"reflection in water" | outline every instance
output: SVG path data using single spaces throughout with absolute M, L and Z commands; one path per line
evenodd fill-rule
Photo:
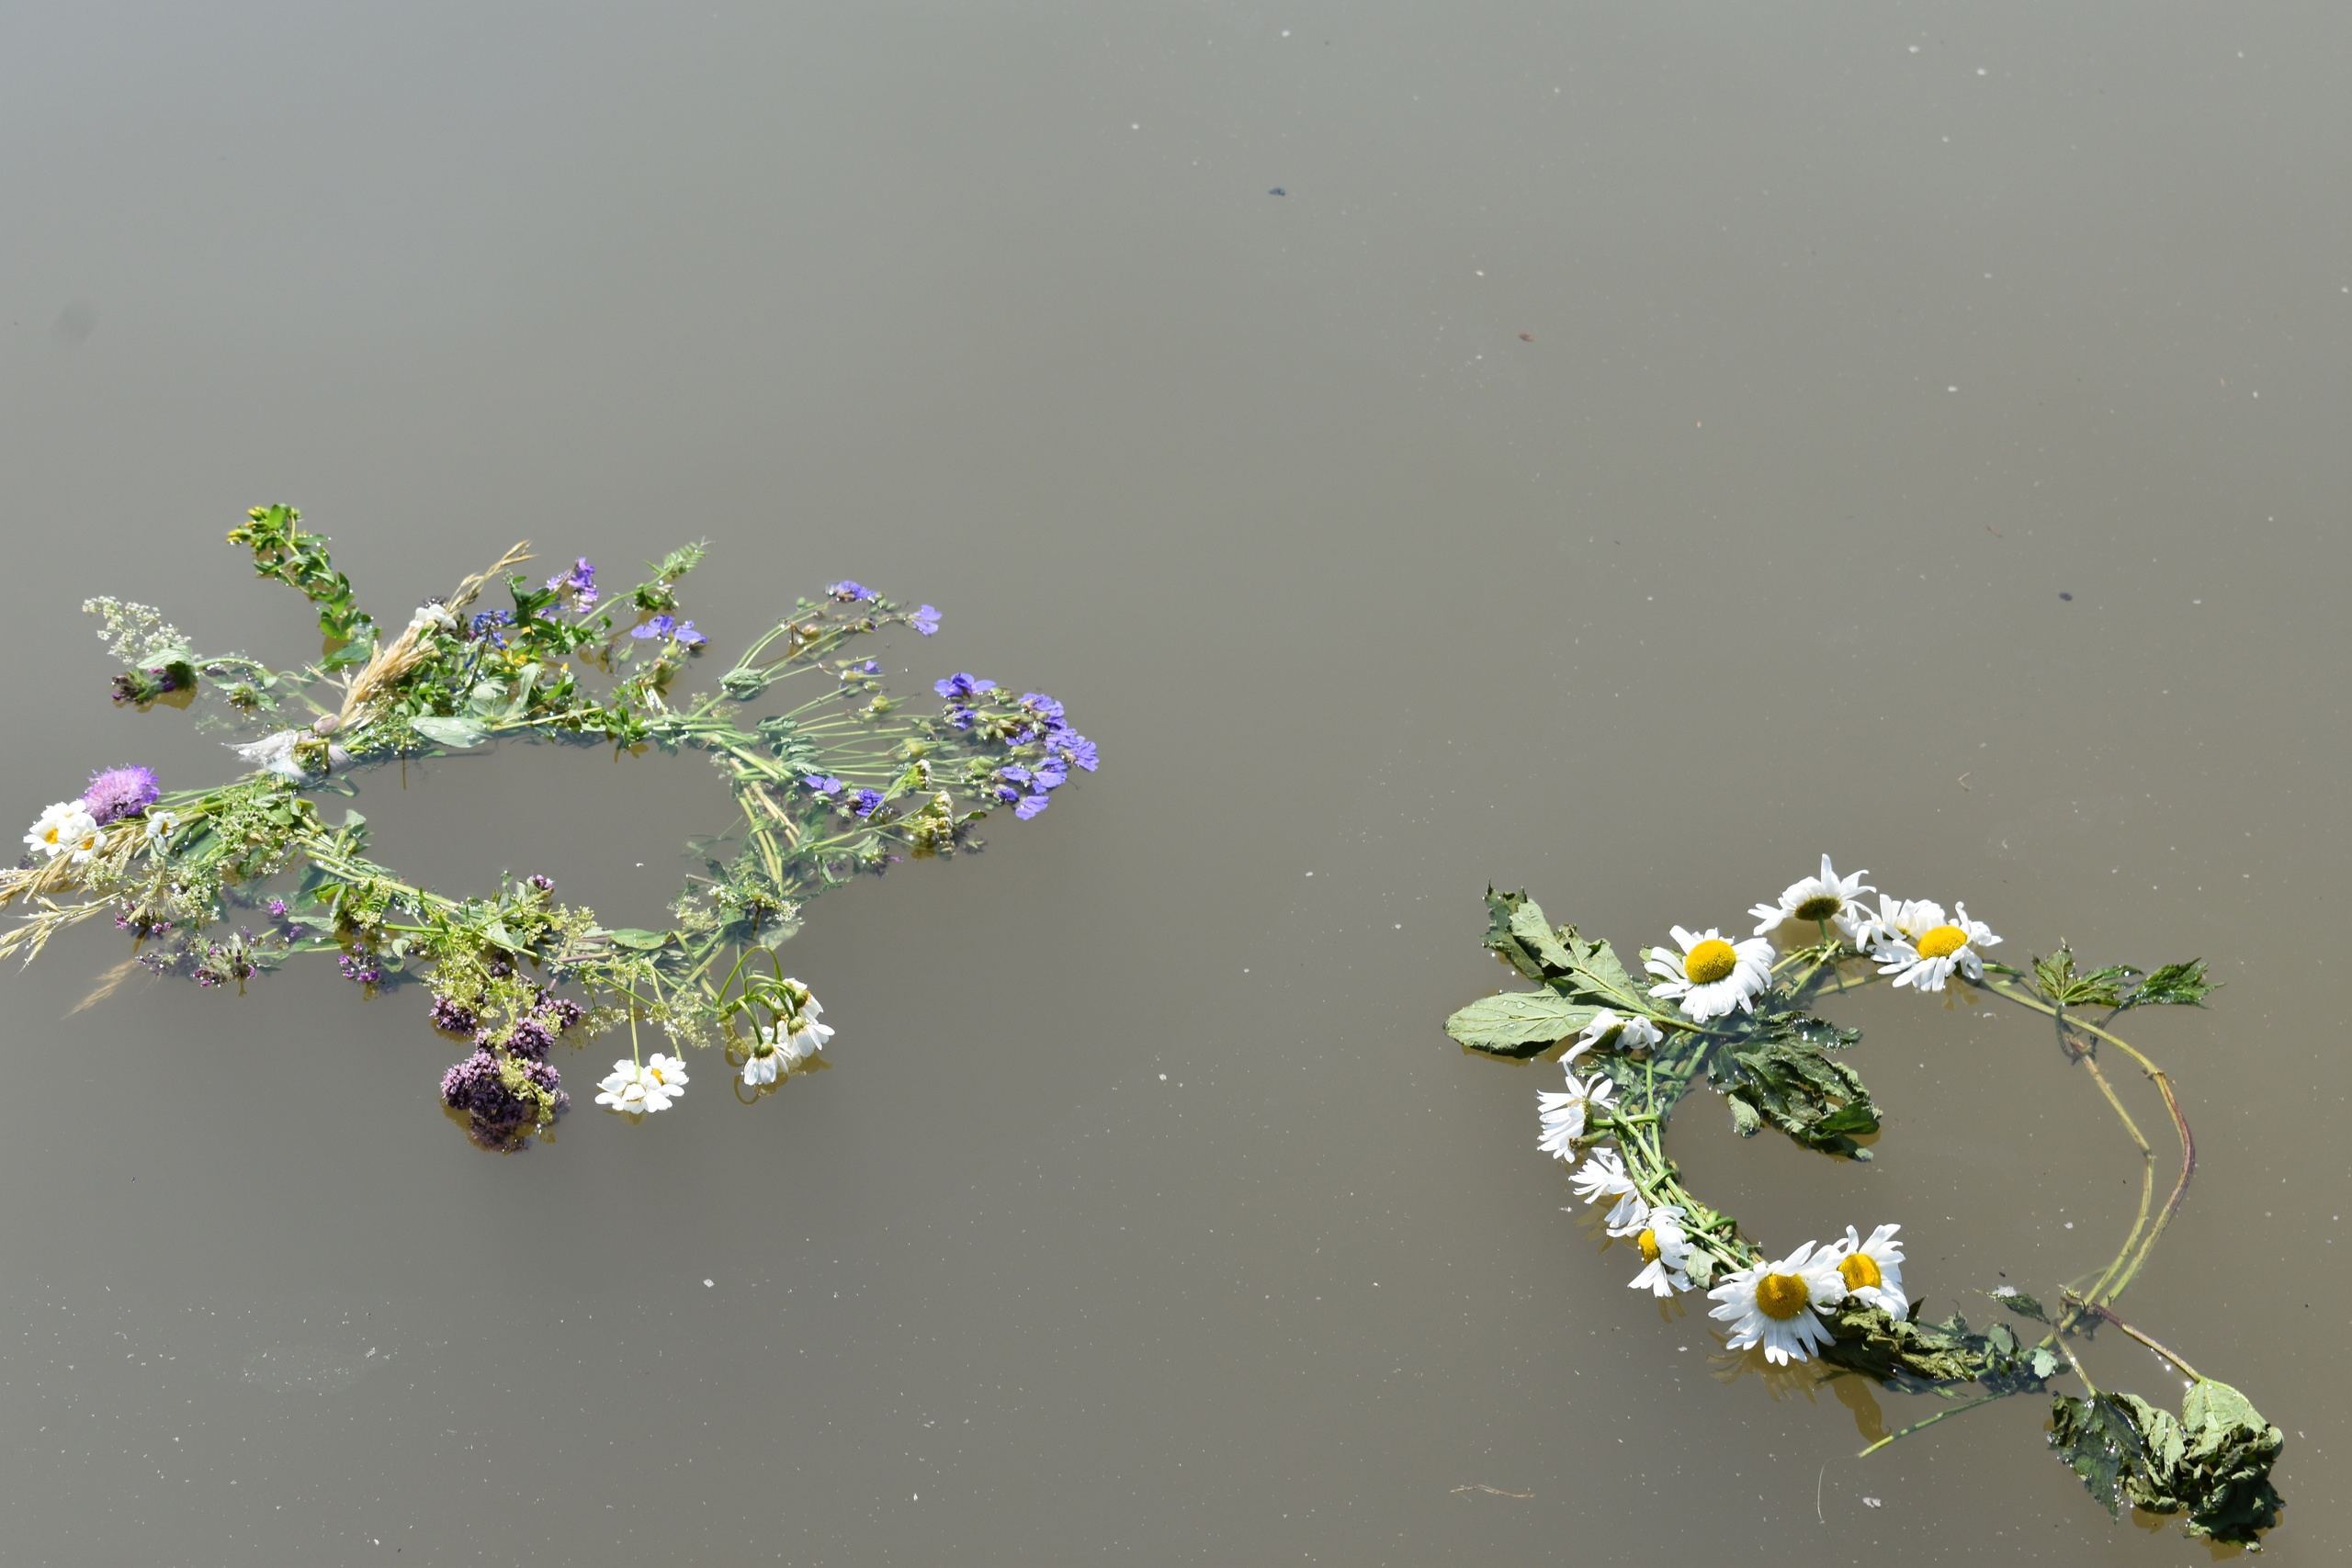
M 276 1393 L 322 1393 L 336 1392 L 356 1382 L 367 1369 L 372 1352 L 358 1355 L 313 1345 L 284 1345 L 255 1351 L 244 1359 L 240 1373 L 243 1382 Z

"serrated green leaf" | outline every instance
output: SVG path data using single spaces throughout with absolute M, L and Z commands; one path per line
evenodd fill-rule
M 1510 915 L 1510 933 L 1543 965 L 1546 976 L 1565 972 L 1571 964 L 1570 954 L 1546 922 L 1541 908 L 1530 901 L 1521 903 Z
M 1463 1045 L 1492 1055 L 1519 1058 L 1530 1057 L 1580 1031 L 1595 1016 L 1596 1008 L 1571 1001 L 1548 989 L 1527 992 L 1509 992 L 1482 998 L 1454 1013 L 1446 1021 L 1446 1032 Z
M 438 744 L 454 749 L 465 749 L 480 744 L 488 738 L 488 731 L 481 723 L 472 717 L 425 716 L 411 719 L 411 725 L 419 734 Z
M 2149 976 L 2124 1003 L 2128 1007 L 2145 1005 L 2174 1006 L 2199 1006 L 2222 983 L 2208 981 L 2202 958 L 2163 966 Z
M 1536 921 L 1542 922 L 1541 908 L 1532 904 L 1523 890 L 1516 893 L 1503 893 L 1490 886 L 1487 897 L 1490 925 L 1482 944 L 1504 959 L 1527 978 L 1541 982 L 1549 975 L 1541 959 L 1525 946 L 1513 929 L 1521 908 L 1534 908 Z

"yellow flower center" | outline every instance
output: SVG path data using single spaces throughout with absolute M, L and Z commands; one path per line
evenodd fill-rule
M 1857 1291 L 1881 1286 L 1883 1275 L 1874 1258 L 1858 1250 L 1840 1261 L 1838 1270 L 1849 1290 Z
M 1801 1276 L 1769 1272 L 1758 1283 L 1756 1292 L 1757 1305 L 1767 1316 L 1778 1321 L 1787 1321 L 1804 1309 L 1810 1302 L 1809 1287 Z
M 1917 948 L 1922 957 L 1933 959 L 1948 956 L 1957 952 L 1968 942 L 1968 934 L 1954 925 L 1945 924 L 1931 929 L 1917 940 Z
M 1657 1240 L 1655 1229 L 1645 1227 L 1637 1236 L 1637 1247 L 1645 1261 L 1654 1263 L 1659 1259 L 1661 1252 Z
M 1815 923 L 1824 922 L 1840 911 L 1844 906 L 1844 899 L 1837 894 L 1824 893 L 1805 899 L 1798 904 L 1793 912 L 1796 919 L 1802 921 Z
M 1736 967 L 1737 960 L 1735 950 L 1729 942 L 1719 939 L 1709 939 L 1699 943 L 1689 952 L 1684 960 L 1684 972 L 1687 979 L 1693 985 L 1712 984 L 1731 976 Z

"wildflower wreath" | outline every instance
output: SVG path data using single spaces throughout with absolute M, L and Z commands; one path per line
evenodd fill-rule
M 1488 892 L 1487 948 L 1538 987 L 1482 998 L 1448 1019 L 1447 1032 L 1468 1050 L 1525 1061 L 1563 1044 L 1564 1089 L 1539 1093 L 1540 1149 L 1571 1165 L 1573 1190 L 1589 1206 L 1609 1201 L 1604 1228 L 1640 1253 L 1632 1286 L 1665 1302 L 1704 1290 L 1733 1352 L 1759 1349 L 1769 1365 L 1808 1361 L 1961 1403 L 1873 1444 L 1864 1454 L 1948 1416 L 2075 1375 L 2081 1395 L 2054 1394 L 2049 1443 L 2113 1516 L 2123 1503 L 2155 1514 L 2183 1514 L 2190 1535 L 2256 1547 L 2284 1503 L 2268 1479 L 2284 1440 L 2237 1390 L 2206 1376 L 2114 1312 L 2184 1199 L 2195 1167 L 2195 1143 L 2170 1078 L 2109 1026 L 2135 1007 L 2198 1005 L 2215 988 L 2199 959 L 2147 972 L 2121 964 L 2081 972 L 2065 944 L 2023 971 L 1985 956 L 2002 940 L 1962 906 L 1883 898 L 1871 909 L 1860 873 L 1839 878 L 1825 855 L 1820 871 L 1751 910 L 1755 934 L 1745 939 L 1672 928 L 1674 945 L 1643 951 L 1645 979 L 1632 976 L 1606 942 L 1552 926 L 1524 893 Z M 2138 1216 L 2112 1261 L 2093 1279 L 2061 1289 L 2053 1307 L 2008 1286 L 1989 1292 L 2039 1337 L 1998 1320 L 1978 1328 L 1959 1314 L 1930 1325 L 1905 1282 L 1898 1224 L 1772 1256 L 1686 1188 L 1663 1145 L 1667 1121 L 1702 1073 L 1745 1136 L 1770 1125 L 1808 1149 L 1863 1161 L 1879 1116 L 1863 1081 L 1841 1055 L 1860 1038 L 1813 1012 L 1823 993 L 1883 978 L 1925 995 L 1959 984 L 2050 1017 L 2067 1058 L 2086 1068 L 2141 1152 L 2144 1169 Z M 2093 1384 L 2075 1346 L 2109 1325 L 2178 1368 L 2188 1383 L 2180 1414 Z M 2157 1089 L 2181 1145 L 2180 1171 L 2161 1208 L 2154 1207 L 2155 1156 L 2098 1061 L 2103 1048 L 2124 1055 Z M 1792 928 L 1806 937 L 1779 953 L 1770 936 Z
M 700 543 L 671 552 L 634 589 L 607 598 L 585 558 L 542 582 L 508 570 L 531 558 L 522 544 L 390 633 L 364 610 L 319 536 L 286 505 L 254 509 L 228 539 L 251 550 L 258 574 L 298 590 L 317 606 L 322 657 L 291 671 L 238 654 L 202 655 L 153 607 L 101 597 L 85 604 L 124 670 L 112 682 L 117 704 L 199 710 L 199 723 L 259 734 L 232 749 L 255 771 L 226 785 L 169 792 L 141 765 L 100 770 L 79 797 L 51 805 L 25 836 L 29 853 L 0 876 L 0 907 L 23 900 L 30 911 L 0 942 L 29 963 L 60 930 L 109 911 L 137 949 L 89 998 L 95 1002 L 140 968 L 210 987 L 243 983 L 296 953 L 330 952 L 367 995 L 421 982 L 433 1027 L 471 1047 L 442 1077 L 442 1105 L 479 1147 L 510 1154 L 548 1135 L 570 1104 L 552 1050 L 626 1025 L 632 1053 L 600 1081 L 597 1104 L 635 1119 L 670 1108 L 688 1083 L 685 1047 L 721 1048 L 746 1103 L 814 1066 L 831 1031 L 808 987 L 786 973 L 775 950 L 799 929 L 807 901 L 855 874 L 978 847 L 974 827 L 1000 807 L 1034 819 L 1077 771 L 1094 771 L 1098 753 L 1051 697 L 958 672 L 935 682 L 939 711 L 916 714 L 884 691 L 879 662 L 844 651 L 860 637 L 903 626 L 929 638 L 942 621 L 929 604 L 909 610 L 854 581 L 837 582 L 763 633 L 706 692 L 679 695 L 708 640 L 679 610 L 678 584 L 705 555 Z M 495 896 L 451 897 L 368 859 L 366 819 L 354 809 L 330 826 L 314 799 L 363 768 L 417 754 L 471 750 L 502 737 L 710 756 L 741 810 L 734 831 L 707 841 L 664 931 L 603 927 L 591 909 L 559 903 L 547 875 L 503 879 Z M 798 700 L 756 720 L 750 709 L 775 692 Z M 492 583 L 506 588 L 512 607 L 473 608 Z M 643 1051 L 644 1025 L 675 1054 Z

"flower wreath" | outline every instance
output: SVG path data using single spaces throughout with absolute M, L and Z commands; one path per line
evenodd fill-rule
M 388 635 L 292 507 L 255 508 L 228 539 L 251 550 L 259 575 L 294 587 L 318 606 L 322 657 L 291 671 L 238 654 L 202 656 L 153 607 L 101 597 L 85 604 L 126 671 L 113 679 L 117 704 L 201 709 L 201 725 L 265 733 L 232 749 L 257 771 L 223 786 L 168 793 L 144 766 L 103 769 L 78 798 L 51 805 L 27 834 L 25 861 L 0 874 L 0 907 L 23 899 L 31 910 L 0 942 L 29 962 L 60 930 L 110 910 L 137 949 L 88 999 L 101 998 L 139 968 L 212 987 L 243 982 L 296 953 L 330 952 L 367 996 L 418 981 L 430 990 L 430 1023 L 472 1048 L 442 1077 L 442 1105 L 479 1147 L 509 1154 L 548 1136 L 570 1105 L 552 1049 L 627 1025 L 633 1050 L 600 1082 L 597 1104 L 636 1120 L 671 1107 L 688 1082 L 684 1047 L 722 1047 L 747 1104 L 812 1067 L 831 1031 L 808 987 L 785 973 L 775 950 L 799 929 L 807 901 L 858 874 L 979 847 L 973 829 L 997 808 L 1034 819 L 1074 773 L 1097 768 L 1097 751 L 1053 698 L 958 672 L 934 682 L 940 711 L 918 715 L 884 691 L 879 662 L 843 651 L 857 637 L 901 626 L 931 637 L 942 618 L 929 604 L 909 610 L 855 581 L 836 582 L 755 639 L 707 692 L 678 694 L 708 640 L 680 611 L 677 585 L 706 554 L 700 543 L 671 552 L 632 590 L 606 597 L 587 558 L 541 582 L 508 570 L 531 558 L 520 544 Z M 591 909 L 560 904 L 546 875 L 506 879 L 492 897 L 451 897 L 368 859 L 366 819 L 351 809 L 330 827 L 313 797 L 361 768 L 411 756 L 469 750 L 503 737 L 711 756 L 742 813 L 729 835 L 695 842 L 704 853 L 662 931 L 602 926 Z M 480 592 L 503 576 L 512 608 L 474 609 Z M 756 720 L 748 710 L 773 691 L 798 700 Z M 681 1055 L 642 1051 L 643 1024 Z
M 2047 1386 L 2070 1371 L 2084 1393 L 2054 1395 L 2049 1443 L 2113 1516 L 2123 1503 L 2156 1514 L 2185 1514 L 2188 1534 L 2257 1548 L 2284 1503 L 2268 1478 L 2284 1439 L 2237 1390 L 2207 1377 L 2113 1311 L 2183 1201 L 2195 1167 L 2195 1143 L 2168 1076 L 2109 1027 L 2120 1013 L 2143 1006 L 2199 1005 L 2214 988 L 2200 959 L 2148 972 L 2120 964 L 2081 973 L 2066 945 L 2022 971 L 1985 956 L 2002 940 L 1962 906 L 1883 898 L 1871 909 L 1860 873 L 1840 878 L 1825 855 L 1819 872 L 1752 909 L 1753 937 L 1672 929 L 1674 945 L 1644 951 L 1645 979 L 1631 976 L 1606 942 L 1553 927 L 1525 893 L 1488 892 L 1487 948 L 1540 988 L 1502 992 L 1470 1004 L 1447 1020 L 1447 1033 L 1472 1052 L 1526 1061 L 1561 1046 L 1566 1088 L 1538 1094 L 1542 1150 L 1570 1165 L 1573 1190 L 1589 1206 L 1609 1201 L 1604 1228 L 1641 1255 L 1631 1286 L 1665 1301 L 1704 1290 L 1732 1352 L 1759 1351 L 1769 1367 L 1818 1359 L 1894 1389 L 1964 1401 L 1874 1443 L 1863 1454 L 1960 1411 Z M 1702 1073 L 1745 1136 L 1770 1125 L 1808 1149 L 1860 1161 L 1871 1156 L 1856 1140 L 1878 1131 L 1878 1112 L 1862 1080 L 1840 1055 L 1860 1039 L 1811 1011 L 1824 992 L 1883 978 L 1925 995 L 1959 984 L 2050 1017 L 2065 1056 L 2088 1072 L 2142 1153 L 2144 1173 L 2138 1217 L 2112 1261 L 2086 1284 L 2070 1282 L 2052 1307 L 2007 1285 L 1990 1292 L 2011 1314 L 2041 1328 L 2032 1342 L 2004 1321 L 1976 1328 L 1959 1314 L 1930 1325 L 1905 1283 L 1897 1224 L 1773 1256 L 1687 1190 L 1662 1145 L 1668 1119 Z M 2154 1351 L 2188 1382 L 2180 1414 L 2092 1384 L 2074 1345 L 2108 1325 Z M 2102 1047 L 2125 1055 L 2154 1085 L 2179 1137 L 2180 1172 L 2161 1209 L 2154 1207 L 2156 1159 L 2098 1062 Z M 1811 941 L 1776 953 L 1771 933 L 1809 927 Z

